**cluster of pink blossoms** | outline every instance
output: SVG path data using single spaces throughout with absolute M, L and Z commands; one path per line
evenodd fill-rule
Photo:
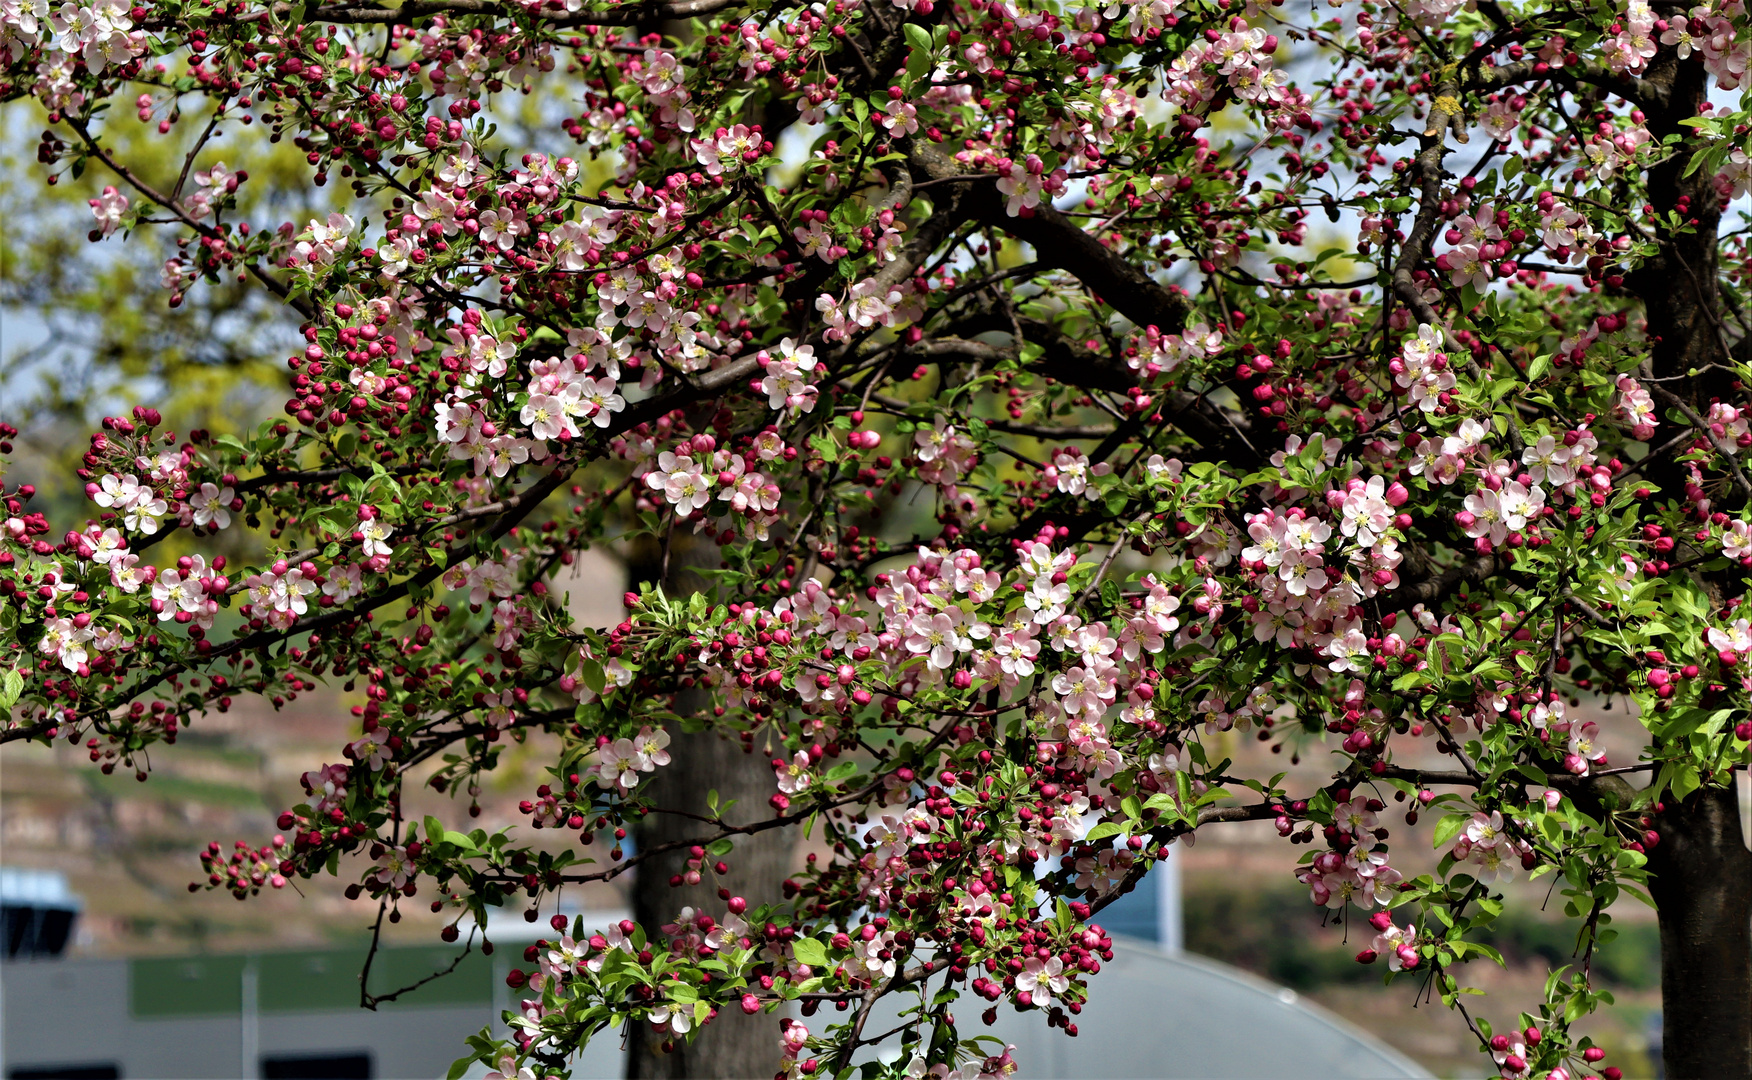
M 1689 58 L 1694 52 L 1701 53 L 1706 70 L 1724 90 L 1738 88 L 1752 62 L 1752 42 L 1739 37 L 1735 23 L 1744 20 L 1746 10 L 1741 0 L 1725 0 L 1727 2 L 1699 4 L 1685 15 L 1648 23 L 1644 32 L 1660 31 L 1660 45 L 1671 47 L 1680 59 Z M 1647 10 L 1646 5 L 1636 4 L 1632 5 Z
M 1515 868 L 1533 860 L 1533 847 L 1526 840 L 1513 838 L 1506 829 L 1503 814 L 1494 810 L 1488 813 L 1475 813 L 1450 851 L 1456 861 L 1469 862 L 1474 876 L 1485 884 L 1500 884 L 1513 880 Z
M 1385 807 L 1381 801 L 1360 794 L 1339 803 L 1334 812 L 1329 837 L 1334 849 L 1316 855 L 1310 863 L 1297 871 L 1297 879 L 1309 887 L 1311 899 L 1317 905 L 1339 909 L 1353 903 L 1363 907 L 1389 905 L 1402 874 L 1387 864 L 1386 852 L 1375 850 L 1378 827 L 1377 813 Z
M 672 450 L 664 450 L 651 460 L 643 456 L 650 442 L 626 443 L 629 452 L 639 454 L 633 475 L 654 495 L 660 496 L 681 519 L 695 521 L 696 531 L 710 524 L 714 499 L 730 517 L 720 528 L 731 537 L 741 533 L 758 540 L 767 539 L 769 529 L 777 520 L 779 488 L 761 469 L 768 463 L 794 458 L 796 453 L 770 430 L 757 437 L 746 454 L 720 447 L 713 435 L 701 433 Z

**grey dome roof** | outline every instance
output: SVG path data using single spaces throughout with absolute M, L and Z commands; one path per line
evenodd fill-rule
M 1115 939 L 1114 960 L 1090 981 L 1090 1000 L 1076 1020 L 1080 1034 L 1075 1039 L 1048 1027 L 1037 1009 L 1019 1013 L 1007 1005 L 1000 1006 L 996 1024 L 986 1028 L 978 1019 L 988 1003 L 970 995 L 954 1008 L 961 1036 L 992 1035 L 1015 1045 L 1016 1080 L 1120 1080 L 1125 1077 L 1158 1080 L 1423 1080 L 1434 1076 L 1405 1055 L 1289 990 L 1207 958 L 1161 952 L 1148 943 Z M 618 1080 L 625 1066 L 613 1032 L 583 1050 L 573 1075 L 591 1080 Z M 879 1033 L 896 1026 L 904 994 L 879 1002 L 865 1028 Z M 899 1054 L 898 1044 L 861 1050 L 855 1060 Z M 825 1012 L 806 1022 L 817 1032 L 839 1015 Z M 485 1075 L 483 1066 L 470 1075 Z
M 1076 1020 L 1080 1035 L 1074 1039 L 1047 1027 L 1038 1013 L 1017 1013 L 1005 1006 L 993 1028 L 981 1028 L 975 1016 L 961 1018 L 963 1034 L 985 1031 L 1017 1045 L 1018 1080 L 1064 1077 L 1178 1080 L 1196 1078 L 1425 1078 L 1433 1075 L 1395 1049 L 1296 994 L 1216 961 L 1185 954 L 1166 954 L 1144 944 L 1115 941 L 1114 960 L 1090 981 L 1090 1000 Z

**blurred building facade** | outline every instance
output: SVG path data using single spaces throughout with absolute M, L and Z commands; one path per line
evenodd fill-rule
M 0 969 L 0 1068 L 9 1080 L 106 1080 L 112 1078 L 371 1080 L 445 1077 L 469 1034 L 494 1024 L 515 1002 L 504 977 L 543 924 L 495 924 L 501 948 L 491 957 L 470 951 L 448 973 L 370 1011 L 360 1008 L 359 981 L 367 951 L 362 947 L 114 959 L 67 958 L 61 954 L 79 903 L 54 876 L 7 873 L 4 882 L 8 927 L 25 926 Z M 1171 861 L 1102 915 L 1121 939 L 1079 1018 L 1079 1039 L 1048 1028 L 1038 1013 L 1001 1009 L 994 1027 L 978 1025 L 985 1002 L 969 998 L 960 1028 L 1014 1044 L 1020 1079 L 1052 1077 L 1259 1077 L 1388 1078 L 1429 1076 L 1417 1064 L 1289 991 L 1179 950 L 1178 888 Z M 369 986 L 376 995 L 411 985 L 457 961 L 456 947 L 382 947 L 373 959 Z M 611 1080 L 625 1073 L 619 1033 L 605 1032 L 581 1054 L 573 1073 L 583 1080 Z M 582 912 L 588 925 L 603 926 L 624 916 L 620 911 Z M 899 1047 L 876 1045 L 861 1057 L 899 1056 Z M 877 1031 L 893 1025 L 892 1017 L 873 1016 Z M 488 1070 L 477 1063 L 466 1075 L 481 1077 Z

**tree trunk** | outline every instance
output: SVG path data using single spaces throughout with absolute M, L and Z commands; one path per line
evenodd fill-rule
M 1700 790 L 1682 803 L 1669 803 L 1659 822 L 1660 843 L 1650 851 L 1650 892 L 1657 905 L 1661 939 L 1664 1067 L 1668 1080 L 1742 1080 L 1752 1076 L 1752 857 L 1742 832 L 1736 788 Z
M 661 1052 L 662 1037 L 646 1024 L 635 1022 L 629 1042 L 628 1080 L 683 1077 L 722 1080 L 772 1077 L 778 1070 L 780 1043 L 776 1019 L 764 1013 L 748 1016 L 733 1008 L 721 1011 L 688 1045 L 678 1040 L 670 1054 Z M 632 890 L 635 919 L 649 928 L 672 922 L 683 905 L 723 918 L 726 908 L 716 891 L 721 886 L 755 904 L 777 901 L 790 856 L 790 844 L 784 830 L 772 830 L 741 840 L 726 860 L 731 872 L 723 877 L 707 873 L 698 886 L 670 887 L 670 876 L 684 872 L 686 849 L 655 858 L 639 867 Z M 727 816 L 736 823 L 757 820 L 774 789 L 771 769 L 763 759 L 742 753 L 739 743 L 708 733 L 675 736 L 669 748 L 673 761 L 648 781 L 655 805 L 706 814 L 706 791 L 717 789 L 721 804 L 737 800 Z M 699 835 L 700 822 L 675 815 L 652 813 L 634 833 L 641 848 Z M 690 691 L 694 708 L 705 705 L 705 695 Z
M 1650 851 L 1651 894 L 1657 905 L 1662 945 L 1663 1049 L 1666 1076 L 1675 1080 L 1752 1077 L 1752 852 L 1748 852 L 1739 818 L 1736 788 L 1699 791 L 1682 803 L 1671 801 L 1659 820 L 1660 843 Z M 1694 417 L 1708 412 L 1710 402 L 1736 388 L 1723 333 L 1718 255 L 1722 202 L 1705 169 L 1686 176 L 1687 154 L 1677 154 L 1648 169 L 1647 200 L 1662 218 L 1675 211 L 1695 227 L 1688 233 L 1658 229 L 1659 253 L 1625 276 L 1625 286 L 1644 304 L 1658 404 L 1663 418 L 1676 419 L 1674 409 L 1689 409 Z M 1674 133 L 1689 134 L 1684 125 L 1707 97 L 1707 78 L 1698 56 L 1682 60 L 1675 51 L 1662 50 L 1640 81 L 1653 92 L 1643 102 L 1648 128 L 1657 144 Z M 1644 477 L 1672 498 L 1683 492 L 1687 473 L 1675 455 L 1644 470 Z M 1660 17 L 1671 18 L 1683 9 L 1671 0 L 1657 0 Z M 1732 583 L 1695 570 L 1703 582 L 1721 591 Z M 1739 499 L 1732 491 L 1723 498 L 1730 511 Z
M 780 901 L 783 880 L 790 866 L 792 839 L 786 830 L 776 829 L 739 839 L 727 858 L 728 875 L 704 874 L 699 885 L 670 887 L 670 879 L 685 872 L 688 853 L 685 848 L 657 856 L 637 868 L 631 890 L 633 917 L 649 931 L 674 921 L 684 905 L 721 919 L 727 911 L 718 889 L 746 898 L 750 907 Z M 771 1077 L 779 1071 L 780 1043 L 777 1021 L 763 1012 L 750 1017 L 731 1007 L 700 1029 L 690 1044 L 678 1039 L 670 1052 L 663 1052 L 664 1035 L 639 1020 L 631 1025 L 627 1071 L 628 1080 L 668 1080 L 686 1077 L 701 1080 L 745 1080 Z M 672 730 L 671 764 L 656 771 L 644 786 L 654 806 L 707 815 L 707 792 L 717 790 L 720 809 L 735 801 L 726 818 L 737 825 L 762 819 L 775 788 L 772 770 L 764 757 L 744 753 L 739 742 L 709 731 L 694 735 Z M 681 597 L 705 585 L 690 569 L 718 558 L 715 545 L 698 542 L 678 528 L 672 539 L 665 593 Z M 633 829 L 639 851 L 699 836 L 710 828 L 692 817 L 653 812 Z M 679 693 L 675 709 L 680 715 L 701 714 L 710 708 L 710 695 L 697 689 Z M 657 552 L 639 552 L 632 565 L 635 579 L 652 580 L 663 575 Z

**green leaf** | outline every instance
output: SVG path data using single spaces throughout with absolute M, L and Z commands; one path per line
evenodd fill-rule
M 1684 711 L 1667 722 L 1661 729 L 1661 734 L 1669 740 L 1685 737 L 1699 730 L 1716 731 L 1735 713 L 1733 709 L 1725 709 L 1709 712 L 1699 709 Z
M 623 970 L 636 965 L 636 956 L 619 949 L 611 949 L 603 958 L 601 969 L 598 973 L 598 977 L 606 979 L 615 975 Z
M 1433 839 L 1433 849 L 1439 849 L 1446 847 L 1464 828 L 1470 820 L 1470 816 L 1463 814 L 1452 814 L 1446 816 L 1436 824 Z
M 468 1072 L 478 1059 L 472 1056 L 459 1059 L 452 1064 L 447 1074 L 447 1080 L 458 1080 Z
M 793 942 L 793 952 L 797 960 L 812 967 L 825 967 L 829 961 L 825 945 L 820 941 L 814 938 L 800 937 Z
M 1414 671 L 1408 671 L 1396 678 L 1391 686 L 1394 691 L 1403 691 L 1416 686 L 1432 685 L 1435 681 L 1430 676 L 1422 672 Z
M 915 46 L 909 53 L 906 65 L 907 75 L 912 79 L 917 80 L 925 78 L 931 70 L 933 55 L 928 49 L 922 49 Z M 910 31 L 916 25 L 908 23 L 907 26 Z M 908 37 L 913 37 L 909 32 Z
M 1164 792 L 1158 792 L 1145 801 L 1142 807 L 1146 810 L 1169 811 L 1178 811 L 1179 807 L 1174 796 Z
M 1690 794 L 1700 787 L 1701 781 L 1697 768 L 1689 763 L 1677 767 L 1672 777 L 1671 786 L 1675 799 L 1682 801 Z
M 22 692 L 24 681 L 23 677 L 17 669 L 8 668 L 3 677 L 0 677 L 0 713 L 8 710 L 17 702 Z

